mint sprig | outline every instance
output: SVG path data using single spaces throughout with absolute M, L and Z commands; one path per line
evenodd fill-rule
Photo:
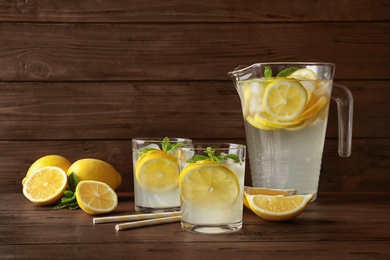
M 78 179 L 75 173 L 71 173 L 68 177 L 68 185 L 69 189 L 65 190 L 62 199 L 61 197 L 61 202 L 54 207 L 54 209 L 61 209 L 68 208 L 72 210 L 80 208 L 77 202 L 75 191 L 78 184 Z
M 170 141 L 168 137 L 165 137 L 162 141 L 161 148 L 162 146 L 162 151 L 166 152 L 167 153 L 171 153 L 177 149 L 180 145 L 180 143 L 172 144 L 171 145 Z M 155 150 L 159 150 L 156 148 L 147 147 L 147 148 L 140 149 L 139 156 L 147 153 L 150 151 Z
M 265 66 L 264 69 L 264 77 L 272 77 L 272 70 L 269 66 Z
M 225 154 L 215 155 L 215 150 L 208 146 L 204 152 L 207 155 L 203 155 L 197 154 L 193 155 L 192 157 L 187 160 L 187 163 L 195 163 L 199 161 L 205 160 L 214 161 L 212 162 L 222 163 L 222 161 L 228 159 L 232 159 L 235 163 L 239 163 L 240 161 L 239 157 L 237 155 L 233 154 Z
M 289 67 L 279 72 L 276 76 L 277 77 L 287 77 L 289 76 L 297 70 L 300 68 L 294 67 Z M 264 69 L 264 77 L 274 77 L 272 76 L 273 74 L 272 70 L 269 66 L 265 66 Z

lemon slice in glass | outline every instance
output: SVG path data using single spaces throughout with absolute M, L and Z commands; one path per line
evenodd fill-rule
M 180 175 L 179 184 L 181 197 L 184 202 L 192 206 L 196 206 L 206 208 L 220 209 L 227 208 L 235 202 L 240 194 L 240 188 L 238 179 L 234 173 L 228 168 L 222 165 L 216 164 L 192 164 L 184 168 Z
M 270 83 L 265 90 L 263 98 L 263 104 L 266 111 L 271 117 L 279 121 L 291 121 L 295 119 L 301 115 L 305 108 L 307 101 L 308 96 L 305 88 L 298 82 L 294 80 L 289 80 L 284 78 L 282 79 L 277 79 Z
M 168 191 L 172 190 L 178 186 L 178 175 L 179 177 L 178 161 L 175 156 L 162 151 L 151 151 L 140 157 L 137 162 L 136 169 L 136 178 L 140 186 L 145 189 L 159 192 Z

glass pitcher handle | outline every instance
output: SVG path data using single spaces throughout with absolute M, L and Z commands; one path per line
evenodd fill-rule
M 353 114 L 353 98 L 352 94 L 348 88 L 342 85 L 338 84 L 334 84 L 331 97 L 337 104 L 338 116 L 338 133 L 339 137 L 338 152 L 341 157 L 346 157 L 350 156 L 351 152 L 352 136 Z

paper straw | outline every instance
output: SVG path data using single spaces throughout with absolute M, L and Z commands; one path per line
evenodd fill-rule
M 129 215 L 117 216 L 101 217 L 97 218 L 93 218 L 93 224 L 104 223 L 120 222 L 129 221 L 134 221 L 151 219 L 162 218 L 167 217 L 180 216 L 180 212 L 178 211 L 176 212 L 163 212 L 159 213 L 139 214 Z
M 177 222 L 181 220 L 181 216 L 172 216 L 170 217 L 158 218 L 146 220 L 137 221 L 119 224 L 115 225 L 116 232 L 117 231 L 129 229 L 137 228 L 146 226 L 150 226 L 168 223 Z

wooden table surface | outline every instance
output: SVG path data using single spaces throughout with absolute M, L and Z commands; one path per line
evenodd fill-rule
M 205 235 L 192 233 L 182 230 L 179 223 L 168 224 L 121 231 L 116 231 L 113 224 L 92 224 L 92 217 L 80 210 L 54 210 L 50 207 L 37 207 L 25 199 L 21 193 L 3 193 L 0 208 L 1 221 L 0 226 L 0 245 L 1 259 L 111 259 L 214 259 L 222 257 L 228 259 L 265 259 L 269 257 L 273 259 L 389 259 L 390 251 L 390 208 L 389 192 L 380 193 L 320 193 L 317 200 L 309 205 L 305 212 L 290 222 L 270 222 L 261 219 L 248 210 L 244 209 L 244 224 L 242 230 L 234 233 L 221 235 Z M 134 213 L 132 193 L 119 193 L 120 202 L 117 209 L 109 215 L 122 215 Z

